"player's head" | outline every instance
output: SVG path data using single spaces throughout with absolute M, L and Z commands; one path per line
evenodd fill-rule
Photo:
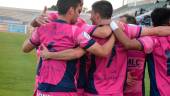
M 137 24 L 136 19 L 135 17 L 127 14 L 126 14 L 122 16 L 120 16 L 119 20 L 122 22 L 129 24 Z
M 113 8 L 111 3 L 107 1 L 103 0 L 102 1 L 98 1 L 96 2 L 92 5 L 91 20 L 93 24 L 96 24 L 100 21 L 98 20 L 105 19 L 111 19 L 112 14 L 113 12 Z
M 78 18 L 82 8 L 82 0 L 58 0 L 57 3 L 57 7 L 59 15 L 67 16 L 69 19 L 71 23 L 75 23 L 77 20 L 77 16 Z
M 79 0 L 81 1 L 80 5 L 81 7 L 80 14 L 83 8 L 83 3 L 84 5 L 83 0 Z
M 153 26 L 170 26 L 170 8 L 157 8 L 153 10 L 151 14 L 151 18 L 152 20 Z

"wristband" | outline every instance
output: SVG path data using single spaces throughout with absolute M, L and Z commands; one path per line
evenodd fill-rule
M 115 21 L 112 21 L 110 24 L 110 26 L 112 30 L 113 31 L 114 31 L 119 28 L 117 24 L 116 25 Z

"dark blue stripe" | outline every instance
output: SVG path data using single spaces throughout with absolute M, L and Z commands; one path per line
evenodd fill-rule
M 152 52 L 151 54 L 148 54 L 147 56 L 148 68 L 150 80 L 150 96 L 160 96 L 159 90 L 158 90 L 156 81 L 155 72 L 155 64 Z
M 56 52 L 57 50 L 53 47 L 55 46 L 55 42 L 49 42 L 47 45 L 47 49 L 51 52 Z
M 94 73 L 96 70 L 96 66 L 95 55 L 91 55 L 91 66 L 88 73 L 89 78 L 88 76 L 88 80 L 87 84 L 88 82 L 86 89 L 85 90 L 90 93 L 95 94 L 97 94 L 98 93 L 95 87 L 94 80 Z
M 127 86 L 127 81 L 128 73 L 127 75 L 128 71 L 128 60 L 127 62 L 127 66 L 125 72 L 126 70 L 126 74 L 125 79 L 123 83 L 123 92 Z
M 165 52 L 167 60 L 166 65 L 167 63 L 167 76 L 170 76 L 170 50 L 166 50 Z
M 34 46 L 38 46 L 40 45 L 35 43 L 30 39 L 29 38 L 30 43 L 34 45 Z
M 90 47 L 95 43 L 95 40 L 91 39 L 88 43 L 84 48 L 84 49 L 88 49 Z
M 55 85 L 50 84 L 43 82 L 45 83 L 39 83 L 38 87 L 38 91 L 39 90 L 43 92 L 76 92 L 76 87 L 74 81 L 75 83 L 74 76 L 76 72 L 76 68 L 77 60 L 71 60 L 67 62 L 66 70 L 62 79 L 59 83 Z
M 77 87 L 80 88 L 85 88 L 86 84 L 86 70 L 87 56 L 86 55 L 82 56 L 79 60 L 80 60 L 80 67 L 78 79 L 77 83 Z
M 140 29 L 138 36 L 137 34 L 137 38 L 139 38 L 141 36 L 142 28 L 141 26 Z
M 94 32 L 97 28 L 97 26 L 90 32 L 90 36 L 92 36 Z
M 67 23 L 67 22 L 61 19 L 56 19 L 58 20 L 54 20 L 54 22 L 63 23 Z
M 112 63 L 113 59 L 113 58 L 116 54 L 115 47 L 113 47 L 112 50 L 111 55 L 108 62 L 107 67 L 108 69 Z
M 37 69 L 36 75 L 37 73 L 38 77 L 40 74 L 40 70 L 42 66 L 42 61 L 43 63 L 42 58 L 43 57 L 40 57 L 39 62 Z

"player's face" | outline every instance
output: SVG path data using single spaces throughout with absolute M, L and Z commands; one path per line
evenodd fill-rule
M 73 17 L 71 21 L 71 24 L 75 24 L 77 22 L 77 18 L 78 18 L 81 12 L 82 8 L 81 4 L 79 4 L 75 10 L 74 8 L 74 12 Z
M 81 0 L 81 4 L 80 5 L 81 7 L 80 14 L 83 8 L 83 0 Z
M 90 19 L 93 25 L 96 25 L 97 23 L 96 19 L 96 15 L 94 11 L 93 10 L 91 11 L 91 15 Z

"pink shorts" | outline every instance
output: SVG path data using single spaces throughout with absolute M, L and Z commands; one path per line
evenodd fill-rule
M 76 92 L 42 92 L 38 90 L 37 91 L 36 96 L 78 96 Z
M 121 93 L 107 94 L 95 95 L 96 94 L 85 93 L 85 95 L 83 96 L 123 96 L 123 94 Z

